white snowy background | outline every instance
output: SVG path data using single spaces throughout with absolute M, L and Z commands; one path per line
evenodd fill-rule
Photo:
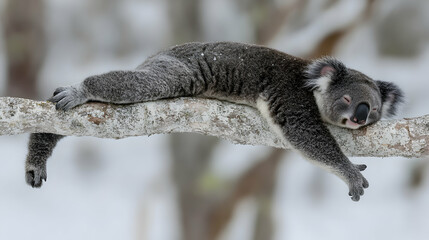
M 167 136 L 161 135 L 114 140 L 85 137 L 68 137 L 59 143 L 48 163 L 48 180 L 41 189 L 33 189 L 24 182 L 24 165 L 28 135 L 0 136 L 0 239 L 82 239 L 138 239 L 159 240 L 180 239 L 179 215 L 175 189 L 172 184 Z M 291 153 L 278 169 L 273 211 L 275 226 L 274 239 L 357 239 L 429 239 L 429 178 L 425 178 L 420 188 L 410 188 L 411 168 L 428 159 L 378 158 L 351 158 L 355 163 L 367 163 L 368 167 L 364 174 L 371 184 L 359 203 L 353 202 L 347 195 L 347 187 L 342 181 L 305 161 L 297 153 Z M 135 0 L 117 1 L 114 18 L 107 14 L 92 11 L 88 0 L 47 0 L 46 22 L 48 54 L 39 77 L 39 91 L 43 97 L 48 97 L 56 87 L 79 82 L 87 76 L 118 69 L 133 69 L 149 55 L 171 44 L 171 33 L 166 9 L 168 2 L 164 0 Z M 398 118 L 429 114 L 429 17 L 425 16 L 429 10 L 427 1 L 406 1 L 414 10 L 417 20 L 401 29 L 406 41 L 414 38 L 413 32 L 422 33 L 418 54 L 411 57 L 395 57 L 383 56 L 379 53 L 376 38 L 380 25 L 389 14 L 402 8 L 405 2 L 384 0 L 377 3 L 377 17 L 356 27 L 343 39 L 335 50 L 335 55 L 350 67 L 357 69 L 376 79 L 381 79 L 394 82 L 404 89 L 406 101 Z M 286 25 L 270 46 L 292 54 L 304 54 L 311 49 L 323 32 L 345 23 L 362 8 L 360 1 L 340 1 L 336 9 L 326 13 L 311 24 L 302 24 L 301 28 L 292 30 Z M 235 5 L 235 1 L 219 0 L 203 0 L 202 7 L 204 34 L 208 40 L 229 40 L 251 42 L 252 31 L 249 20 Z M 264 147 L 239 146 L 223 141 L 214 153 L 212 170 L 225 178 L 233 178 L 248 168 L 256 156 L 262 156 L 269 151 Z M 254 199 L 242 201 L 226 231 L 222 235 L 222 239 L 240 240 L 252 239 L 251 230 L 255 214 Z M 119 58 L 110 51 L 113 44 L 121 37 L 114 23 L 118 17 L 131 32 L 127 45 L 132 49 Z M 0 91 L 4 97 L 5 82 L 4 49 L 0 35 Z M 312 15 L 318 8 L 315 0 L 314 7 L 303 14 Z M 429 168 L 425 168 L 425 176 L 429 176 Z M 82 44 L 81 37 L 86 38 L 86 44 Z M 6 1 L 0 1 L 0 10 Z M 408 28 L 418 28 L 414 32 Z

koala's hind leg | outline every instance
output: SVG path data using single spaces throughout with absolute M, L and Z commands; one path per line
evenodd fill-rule
M 30 186 L 35 187 L 42 187 L 42 180 L 47 180 L 46 163 L 47 159 L 51 156 L 52 152 L 58 141 L 65 136 L 55 134 L 47 133 L 31 133 L 28 148 L 28 153 L 25 166 L 25 172 L 26 181 Z
M 57 109 L 67 110 L 91 100 L 121 104 L 147 101 L 168 98 L 186 96 L 194 96 L 199 94 L 203 91 L 204 87 L 202 82 L 197 80 L 189 69 L 185 64 L 173 57 L 164 55 L 158 55 L 149 59 L 135 71 L 114 71 L 99 75 L 89 77 L 79 84 L 74 86 L 58 88 L 50 100 L 56 104 Z

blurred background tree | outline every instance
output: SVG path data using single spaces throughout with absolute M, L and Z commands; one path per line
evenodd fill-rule
M 3 24 L 6 54 L 7 74 L 7 94 L 10 96 L 33 98 L 37 97 L 36 81 L 45 56 L 46 46 L 44 27 L 43 23 L 45 6 L 42 0 L 29 1 L 23 0 L 7 1 Z

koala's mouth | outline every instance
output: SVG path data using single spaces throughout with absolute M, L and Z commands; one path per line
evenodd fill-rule
M 356 129 L 360 128 L 364 126 L 364 124 L 360 124 L 353 122 L 350 120 L 346 118 L 344 118 L 341 122 L 344 126 L 345 127 L 351 129 Z

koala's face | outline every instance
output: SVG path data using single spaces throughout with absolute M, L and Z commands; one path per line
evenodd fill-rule
M 321 113 L 324 118 L 331 123 L 340 126 L 355 129 L 378 121 L 381 117 L 382 102 L 380 92 L 376 84 L 373 80 L 361 73 L 353 70 L 349 70 L 347 75 L 337 81 L 331 81 L 324 93 L 320 97 L 323 103 L 323 108 L 321 109 Z
M 337 126 L 355 129 L 371 124 L 379 120 L 383 116 L 394 115 L 397 105 L 402 100 L 402 94 L 401 90 L 391 83 L 379 81 L 375 81 L 367 76 L 355 70 L 346 68 L 342 63 L 334 59 L 328 58 L 316 61 L 308 67 L 307 74 L 309 78 L 308 84 L 313 90 L 320 113 L 323 120 Z

